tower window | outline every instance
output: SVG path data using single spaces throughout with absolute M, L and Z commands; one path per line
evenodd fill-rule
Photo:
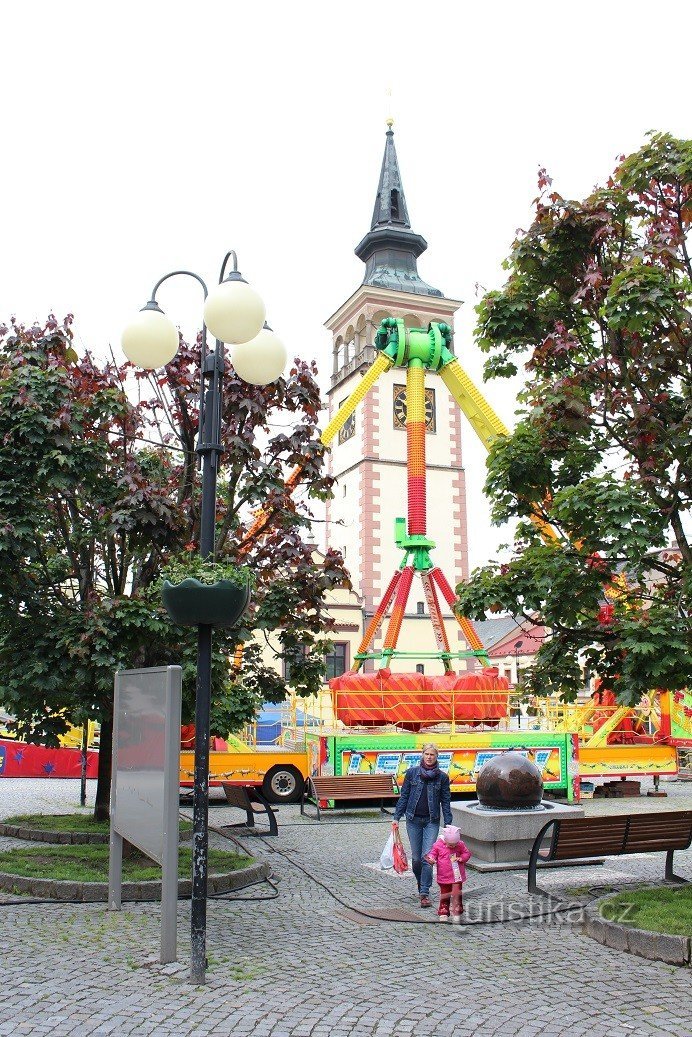
M 416 608 L 417 615 L 425 615 L 425 607 L 424 602 L 418 600 Z
M 398 190 L 394 189 L 390 191 L 390 218 L 393 220 L 400 220 L 399 203 L 399 194 Z
M 424 664 L 416 664 L 416 673 L 423 674 L 424 674 L 425 670 L 424 668 Z

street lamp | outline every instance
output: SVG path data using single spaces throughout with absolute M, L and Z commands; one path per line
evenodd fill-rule
M 202 287 L 205 299 L 201 354 L 201 374 L 197 452 L 202 462 L 202 506 L 200 524 L 200 556 L 213 558 L 215 546 L 216 491 L 219 460 L 223 452 L 221 440 L 222 383 L 225 365 L 224 343 L 232 344 L 231 359 L 240 378 L 253 384 L 267 385 L 281 375 L 287 359 L 286 348 L 264 322 L 265 304 L 238 272 L 236 254 L 232 250 L 225 255 L 217 286 L 210 291 L 200 276 L 188 270 L 177 270 L 165 275 L 154 286 L 150 299 L 124 331 L 121 340 L 124 353 L 135 365 L 149 369 L 160 368 L 172 360 L 178 349 L 178 331 L 156 302 L 157 289 L 167 280 L 180 275 L 193 277 Z M 193 807 L 193 856 L 191 918 L 191 982 L 204 984 L 206 965 L 206 922 L 208 855 L 208 789 L 212 643 L 212 625 L 200 624 L 198 628 L 198 646 L 195 712 L 195 749 Z M 215 349 L 210 353 L 207 348 L 207 327 L 216 338 Z M 228 262 L 232 257 L 233 269 L 225 276 Z
M 519 670 L 518 661 L 519 651 L 523 645 L 523 638 L 515 642 L 513 646 L 514 647 L 515 665 L 515 688 L 519 682 Z M 521 707 L 520 703 L 517 703 L 517 715 L 518 729 L 521 730 Z

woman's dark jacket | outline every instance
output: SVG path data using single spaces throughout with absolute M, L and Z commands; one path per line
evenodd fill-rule
M 420 768 L 417 764 L 408 769 L 405 775 L 399 799 L 395 809 L 395 818 L 398 822 L 404 814 L 407 820 L 411 820 L 415 814 L 417 804 L 421 796 L 427 793 L 430 819 L 434 822 L 439 822 L 441 809 L 445 824 L 452 824 L 450 783 L 448 775 L 441 771 L 435 779 L 425 780 L 421 777 Z

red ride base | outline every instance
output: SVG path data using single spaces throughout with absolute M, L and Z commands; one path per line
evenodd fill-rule
M 335 717 L 348 726 L 373 727 L 394 724 L 401 728 L 413 731 L 451 721 L 476 725 L 484 724 L 494 726 L 508 713 L 508 681 L 498 676 L 498 670 L 490 666 L 479 673 L 449 674 L 433 677 L 417 673 L 393 673 L 388 669 L 367 673 L 349 671 L 329 681 Z

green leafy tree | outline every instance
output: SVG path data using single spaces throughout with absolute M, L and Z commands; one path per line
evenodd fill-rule
M 94 716 L 102 725 L 96 816 L 108 816 L 113 680 L 115 669 L 177 663 L 183 666 L 184 720 L 192 718 L 196 667 L 196 629 L 172 625 L 160 602 L 161 569 L 197 550 L 201 506 L 200 477 L 195 453 L 200 347 L 185 343 L 164 373 L 134 372 L 130 364 L 99 363 L 89 354 L 79 357 L 72 344 L 71 316 L 60 324 L 52 316 L 44 327 L 0 326 L 0 690 L 4 706 L 17 718 L 19 736 L 54 744 L 67 727 Z M 274 664 L 265 662 L 253 633 L 278 632 L 281 653 L 291 664 L 292 685 L 302 694 L 314 693 L 321 686 L 330 620 L 325 607 L 325 591 L 348 580 L 339 555 L 329 551 L 322 565 L 312 560 L 310 501 L 330 496 L 331 479 L 325 474 L 317 426 L 320 402 L 314 367 L 296 360 L 288 375 L 263 389 L 245 384 L 227 367 L 224 387 L 222 436 L 225 453 L 218 489 L 217 558 L 253 569 L 253 603 L 236 628 L 214 632 L 212 733 L 223 735 L 251 719 L 262 700 L 282 701 L 288 688 Z M 285 474 L 299 466 L 303 470 L 293 497 L 285 489 Z M 242 667 L 230 667 L 229 660 L 240 643 L 246 643 Z M 259 530 L 252 525 L 259 508 L 267 520 Z
M 505 266 L 510 275 L 503 289 L 487 293 L 478 306 L 477 342 L 488 356 L 485 378 L 511 377 L 524 363 L 528 379 L 516 430 L 491 450 L 486 487 L 495 524 L 519 519 L 510 562 L 488 564 L 458 589 L 461 611 L 475 619 L 499 608 L 544 623 L 549 632 L 524 683 L 533 694 L 559 693 L 570 700 L 583 684 L 579 662 L 601 675 L 623 704 L 633 704 L 653 688 L 684 688 L 692 677 L 690 610 L 692 599 L 692 549 L 685 521 L 692 498 L 692 341 L 689 230 L 692 219 L 692 143 L 655 133 L 641 150 L 621 160 L 605 187 L 598 187 L 583 201 L 569 201 L 553 190 L 549 176 L 541 169 L 533 224 L 516 239 Z M 542 536 L 536 519 L 550 523 L 557 537 Z

